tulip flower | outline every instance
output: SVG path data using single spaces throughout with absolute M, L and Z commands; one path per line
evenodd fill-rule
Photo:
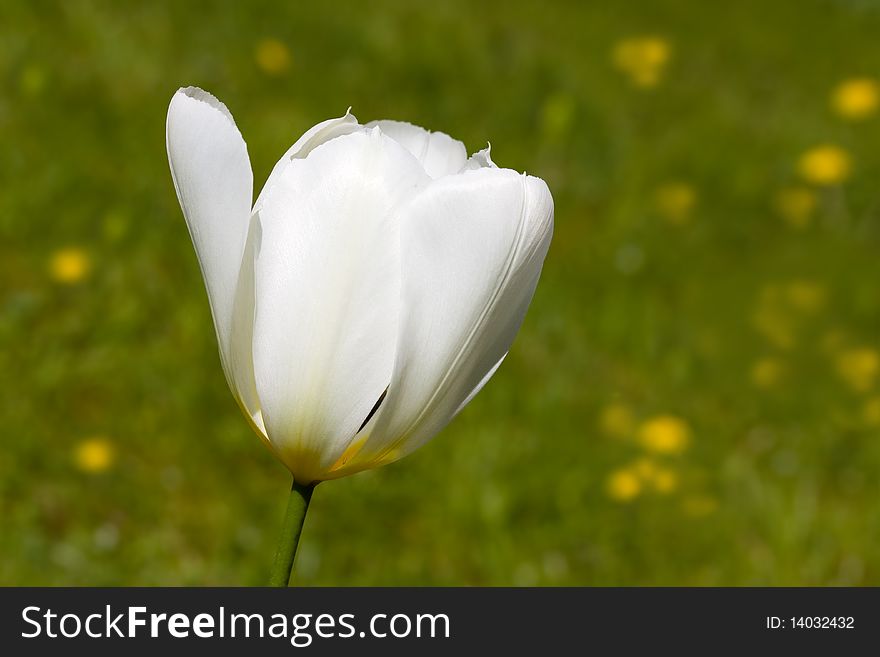
M 221 361 L 231 391 L 255 432 L 292 473 L 294 482 L 272 583 L 287 585 L 308 501 L 315 484 L 396 461 L 424 444 L 454 418 L 494 374 L 506 356 L 532 298 L 553 231 L 553 200 L 544 180 L 495 166 L 488 148 L 468 157 L 463 144 L 447 135 L 393 120 L 360 124 L 351 112 L 309 128 L 277 162 L 255 202 L 247 147 L 227 107 L 207 92 L 192 87 L 179 90 L 171 99 L 166 126 L 166 143 L 174 185 L 204 277 L 218 341 Z

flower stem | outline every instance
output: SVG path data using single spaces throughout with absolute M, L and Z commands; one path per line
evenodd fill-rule
M 302 485 L 294 481 L 292 486 L 278 546 L 269 582 L 269 586 L 280 587 L 285 587 L 289 585 L 292 574 L 295 557 L 307 510 L 316 484 Z

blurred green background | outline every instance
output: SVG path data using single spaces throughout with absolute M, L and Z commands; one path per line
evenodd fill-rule
M 394 465 L 318 487 L 300 549 L 297 582 L 310 585 L 880 585 L 880 39 L 880 3 L 870 0 L 579 2 L 400 2 L 384 3 L 175 3 L 21 2 L 0 8 L 0 173 L 0 437 L 0 585 L 248 585 L 266 582 L 289 485 L 288 473 L 251 434 L 224 382 L 202 279 L 169 176 L 164 140 L 166 106 L 178 86 L 197 84 L 226 101 L 248 142 L 258 190 L 278 156 L 309 126 L 352 107 L 360 121 L 395 117 L 451 133 L 475 151 L 491 140 L 495 162 L 546 178 L 556 200 L 556 234 L 533 306 L 510 355 L 489 387 L 432 443 Z

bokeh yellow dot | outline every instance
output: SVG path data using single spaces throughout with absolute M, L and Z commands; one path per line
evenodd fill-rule
M 75 447 L 74 454 L 74 460 L 75 464 L 80 470 L 90 473 L 99 473 L 105 471 L 110 468 L 113 464 L 115 457 L 113 446 L 106 438 L 100 437 L 92 437 L 81 442 Z
M 880 103 L 880 86 L 877 81 L 871 78 L 854 78 L 842 82 L 833 91 L 831 97 L 831 106 L 836 113 L 843 118 L 851 120 L 860 120 L 868 117 L 875 113 Z
M 880 397 L 874 397 L 867 400 L 862 409 L 862 420 L 864 424 L 870 427 L 880 427 Z
M 798 161 L 798 170 L 800 174 L 806 181 L 819 186 L 831 186 L 840 184 L 850 177 L 852 166 L 851 158 L 847 151 L 836 145 L 826 144 L 811 149 L 805 152 Z
M 690 185 L 684 182 L 669 182 L 658 187 L 654 195 L 654 202 L 657 212 L 668 222 L 675 225 L 681 225 L 688 221 L 697 202 L 697 194 L 695 189 Z
M 785 288 L 785 294 L 787 302 L 796 310 L 802 313 L 809 314 L 814 314 L 822 310 L 825 304 L 827 297 L 827 291 L 825 286 L 820 283 L 808 280 L 792 280 Z
M 863 405 L 861 411 L 860 418 L 863 424 L 868 427 L 875 428 L 880 427 L 880 396 L 875 396 L 866 400 Z
M 796 318 L 792 313 L 792 309 L 786 297 L 785 289 L 777 284 L 770 284 L 762 287 L 759 293 L 759 298 L 752 316 L 752 322 L 757 331 L 774 346 L 781 349 L 790 349 L 796 344 L 797 328 Z
M 685 450 L 690 442 L 690 429 L 687 423 L 681 418 L 671 415 L 660 415 L 649 419 L 640 426 L 638 433 L 639 443 L 648 451 L 663 454 L 676 454 Z
M 620 502 L 627 502 L 633 500 L 641 493 L 642 485 L 637 474 L 631 470 L 626 468 L 614 471 L 608 478 L 606 484 L 606 493 L 613 499 Z
M 692 517 L 702 517 L 707 516 L 717 511 L 718 503 L 715 498 L 705 495 L 696 495 L 685 498 L 682 502 L 682 509 L 684 513 Z
M 866 392 L 873 387 L 880 368 L 880 354 L 872 348 L 857 348 L 846 350 L 838 355 L 835 362 L 836 370 L 840 378 L 855 392 Z
M 755 311 L 752 320 L 757 331 L 772 344 L 781 349 L 792 349 L 796 342 L 796 333 L 793 320 L 782 309 L 763 307 Z
M 282 75 L 290 68 L 291 62 L 291 58 L 290 53 L 286 45 L 277 39 L 273 38 L 266 38 L 258 42 L 255 51 L 255 59 L 258 66 L 263 72 L 269 75 L 276 76 Z
M 632 471 L 636 473 L 641 480 L 646 481 L 652 480 L 658 469 L 657 464 L 649 458 L 641 458 L 632 465 Z
M 608 405 L 602 411 L 599 422 L 600 428 L 606 435 L 617 438 L 627 438 L 632 434 L 635 424 L 632 412 L 628 406 L 618 403 Z
M 800 186 L 793 186 L 781 190 L 775 195 L 774 206 L 778 213 L 787 224 L 793 228 L 800 229 L 806 228 L 810 223 L 817 207 L 817 198 L 815 193 L 811 188 Z
M 633 85 L 642 88 L 651 88 L 657 86 L 661 80 L 667 65 L 671 58 L 672 49 L 668 41 L 660 37 L 651 36 L 623 39 L 615 45 L 612 54 L 612 59 L 615 66 L 628 77 Z
M 650 458 L 640 458 L 631 465 L 628 471 L 634 474 L 638 477 L 641 487 L 662 494 L 669 494 L 675 491 L 678 485 L 678 476 L 675 471 L 667 467 L 660 465 Z
M 56 251 L 50 256 L 48 268 L 50 276 L 59 283 L 70 284 L 78 283 L 88 275 L 91 269 L 91 262 L 87 253 L 80 248 L 70 247 Z
M 659 468 L 654 474 L 650 481 L 653 488 L 657 493 L 664 494 L 669 494 L 674 492 L 678 486 L 678 476 L 674 471 L 668 468 Z
M 777 358 L 768 357 L 757 360 L 751 367 L 750 376 L 751 382 L 757 387 L 761 389 L 768 389 L 778 385 L 784 374 L 785 370 L 784 364 Z

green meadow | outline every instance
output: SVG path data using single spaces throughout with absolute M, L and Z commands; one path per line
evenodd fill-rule
M 351 110 L 363 122 L 384 117 L 405 120 L 454 135 L 475 152 L 490 142 L 496 163 L 545 178 L 555 198 L 555 234 L 533 305 L 503 367 L 461 415 L 429 444 L 396 464 L 318 486 L 300 544 L 296 583 L 315 585 L 880 585 L 880 38 L 880 3 L 872 0 L 577 2 L 83 2 L 5 2 L 0 13 L 0 585 L 261 585 L 267 580 L 290 484 L 288 472 L 253 435 L 225 384 L 203 282 L 169 174 L 164 137 L 166 107 L 177 87 L 197 84 L 228 105 L 249 145 L 257 191 L 280 155 L 311 125 Z

